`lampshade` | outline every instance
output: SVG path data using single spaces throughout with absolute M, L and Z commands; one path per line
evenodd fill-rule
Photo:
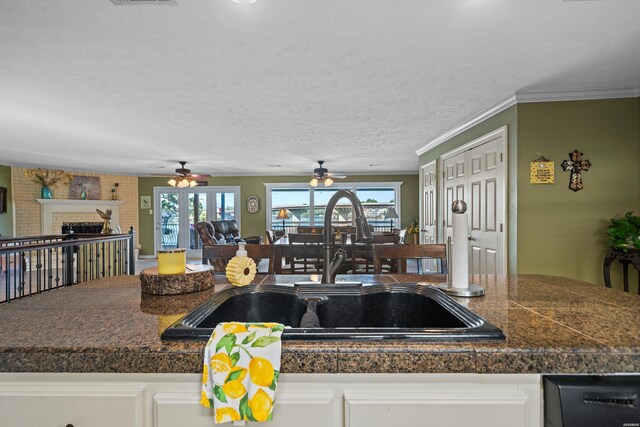
M 176 176 L 178 177 L 172 177 L 168 182 L 169 185 L 173 187 L 184 188 L 188 187 L 192 188 L 197 186 L 199 184 L 198 183 L 194 178 L 190 177 L 182 177 Z
M 285 208 L 281 208 L 277 216 L 277 219 L 289 219 L 289 213 L 287 209 Z
M 313 177 L 309 183 L 309 185 L 313 187 L 322 186 L 327 187 L 331 186 L 334 182 L 330 177 L 321 177 L 319 178 Z
M 396 208 L 391 207 L 389 208 L 387 208 L 385 219 L 397 219 L 398 217 L 398 215 L 395 209 Z

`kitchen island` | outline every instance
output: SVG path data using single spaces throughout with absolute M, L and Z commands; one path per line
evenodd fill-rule
M 505 415 L 505 425 L 540 425 L 540 373 L 601 373 L 640 372 L 640 297 L 564 278 L 539 275 L 523 275 L 485 280 L 485 297 L 456 300 L 505 331 L 506 341 L 431 343 L 407 341 L 284 341 L 278 403 L 281 409 L 271 425 L 284 425 L 303 416 L 308 425 L 385 425 L 385 414 L 410 420 L 423 416 L 436 417 L 441 413 L 451 425 L 460 425 L 468 414 L 459 408 L 472 408 L 478 426 L 485 418 L 497 424 L 495 410 Z M 160 334 L 165 328 L 227 285 L 223 276 L 216 276 L 216 288 L 185 295 L 157 296 L 141 294 L 138 276 L 126 276 L 80 284 L 0 306 L 0 414 L 0 425 L 11 425 L 17 418 L 5 418 L 22 412 L 19 402 L 30 402 L 15 390 L 22 390 L 42 404 L 43 392 L 61 409 L 64 395 L 86 400 L 86 407 L 116 405 L 107 413 L 122 417 L 103 425 L 168 426 L 187 418 L 192 426 L 209 419 L 205 409 L 198 407 L 198 387 L 204 343 L 160 340 Z M 442 281 L 442 276 L 396 275 L 342 277 L 367 283 L 382 284 Z M 257 276 L 255 283 L 270 284 L 307 280 L 308 276 Z

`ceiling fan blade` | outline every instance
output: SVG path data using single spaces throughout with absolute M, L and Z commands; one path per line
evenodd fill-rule
M 205 178 L 211 177 L 213 175 L 207 174 L 190 174 L 189 176 L 192 178 L 196 179 Z
M 339 179 L 343 179 L 347 177 L 344 173 L 334 173 L 328 172 L 330 173 L 326 173 L 325 175 L 330 177 Z

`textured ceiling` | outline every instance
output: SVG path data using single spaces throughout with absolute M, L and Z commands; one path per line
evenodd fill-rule
M 309 173 L 322 158 L 329 170 L 356 173 L 413 172 L 418 168 L 417 148 L 516 92 L 640 86 L 640 1 L 625 0 L 593 1 L 527 0 L 262 0 L 247 6 L 227 0 L 177 0 L 175 5 L 116 6 L 109 0 L 0 0 L 0 164 L 25 165 L 142 174 L 170 171 L 183 159 L 194 172 L 224 175 Z

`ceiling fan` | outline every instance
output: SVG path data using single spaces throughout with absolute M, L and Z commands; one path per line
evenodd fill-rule
M 205 178 L 212 176 L 208 174 L 192 174 L 190 169 L 186 168 L 186 161 L 179 161 L 180 167 L 175 170 L 175 175 L 161 174 L 152 174 L 158 176 L 170 176 L 171 178 L 168 182 L 168 184 L 174 187 L 182 188 L 189 187 L 194 187 L 198 185 L 197 179 Z
M 313 187 L 322 186 L 327 187 L 332 185 L 335 179 L 343 179 L 347 176 L 343 173 L 331 173 L 325 168 L 323 166 L 324 161 L 318 161 L 319 167 L 314 169 L 311 181 L 308 183 Z

